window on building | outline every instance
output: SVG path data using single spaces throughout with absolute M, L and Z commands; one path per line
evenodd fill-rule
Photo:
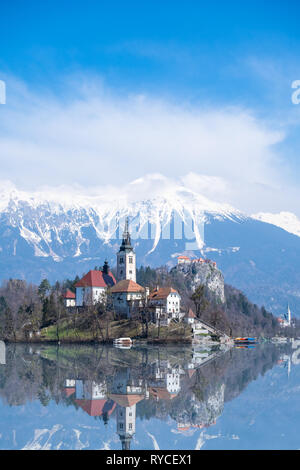
M 131 263 L 132 265 L 133 261 L 133 257 L 129 257 L 129 263 Z
M 124 259 L 125 258 L 121 257 L 119 259 L 120 264 L 123 264 L 124 263 Z

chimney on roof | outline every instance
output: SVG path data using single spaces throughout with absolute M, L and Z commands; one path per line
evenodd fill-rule
M 103 267 L 102 273 L 103 272 L 104 274 L 108 274 L 109 272 L 109 266 L 107 260 L 105 260 Z

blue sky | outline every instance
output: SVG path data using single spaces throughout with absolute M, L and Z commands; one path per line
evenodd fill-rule
M 300 65 L 297 60 L 299 53 L 299 1 L 286 2 L 273 0 L 263 2 L 217 1 L 213 2 L 185 1 L 146 2 L 50 1 L 41 2 L 27 1 L 1 2 L 1 68 L 31 83 L 55 85 L 60 75 L 71 73 L 79 69 L 92 71 L 105 77 L 109 83 L 124 90 L 129 89 L 150 90 L 156 93 L 169 93 L 199 99 L 208 94 L 208 99 L 230 100 L 258 105 L 262 99 L 271 105 L 276 103 L 276 97 L 265 91 L 275 78 L 254 69 L 250 63 L 275 63 L 285 74 L 286 90 L 282 89 L 282 99 L 290 97 L 290 84 L 300 70 Z M 289 70 L 285 69 L 288 62 Z
M 300 5 L 298 1 L 219 1 L 211 2 L 174 0 L 161 2 L 31 1 L 0 2 L 0 78 L 6 82 L 7 104 L 0 107 L 0 160 L 2 167 L 2 178 L 29 189 L 38 184 L 62 184 L 99 185 L 126 182 L 150 173 L 160 173 L 175 179 L 191 173 L 222 178 L 231 190 L 221 196 L 236 205 L 238 201 L 244 211 L 258 211 L 263 200 L 266 205 L 260 209 L 269 211 L 290 210 L 297 212 L 298 183 L 300 174 L 299 151 L 300 105 L 293 105 L 291 83 L 300 78 L 300 34 L 299 21 Z M 93 175 L 83 170 L 75 170 L 83 159 L 79 148 L 85 149 L 86 161 L 94 168 Z M 90 116 L 100 114 L 102 110 L 108 118 L 99 125 Z M 158 144 L 151 149 L 158 157 L 153 159 L 148 151 L 154 141 Z M 217 150 L 212 142 L 214 134 L 221 147 Z M 120 143 L 112 150 L 109 146 L 110 139 Z M 175 115 L 173 133 L 167 128 Z M 78 135 L 84 128 L 86 133 L 78 141 Z M 122 179 L 115 174 L 122 166 Z M 60 123 L 60 131 L 52 125 L 56 121 Z M 284 190 L 284 197 L 273 196 Z M 101 134 L 108 138 L 104 146 Z M 231 157 L 232 153 L 240 156 L 240 160 Z M 173 148 L 168 142 L 178 140 Z M 257 198 L 258 187 L 264 188 Z M 40 127 L 42 122 L 50 134 Z M 207 128 L 205 122 L 215 122 Z M 76 110 L 77 122 L 72 121 Z M 202 132 L 196 132 L 199 124 Z M 207 165 L 209 159 L 215 164 Z M 140 122 L 143 128 L 139 135 Z M 244 179 L 241 185 L 235 183 Z

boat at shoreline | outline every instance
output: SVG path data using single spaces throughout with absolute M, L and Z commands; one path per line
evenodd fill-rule
M 121 338 L 117 338 L 113 340 L 113 345 L 116 347 L 125 349 L 129 349 L 132 347 L 133 343 L 132 339 L 129 337 L 123 337 Z
M 247 345 L 256 344 L 257 342 L 256 338 L 252 337 L 239 337 L 234 339 L 234 344 L 237 345 Z
M 283 337 L 277 336 L 275 338 L 274 336 L 271 340 L 272 342 L 276 344 L 277 343 L 286 343 L 288 342 L 288 338 L 287 337 Z

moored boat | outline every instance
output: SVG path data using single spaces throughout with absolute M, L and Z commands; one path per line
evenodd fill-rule
M 126 347 L 132 346 L 133 343 L 131 338 L 129 337 L 121 337 L 123 338 L 118 338 L 114 339 L 113 343 L 114 345 L 123 346 L 128 346 Z
M 285 337 L 275 336 L 277 337 L 273 337 L 271 341 L 274 343 L 286 343 L 288 340 L 289 339 Z
M 239 338 L 235 338 L 234 341 L 235 344 L 255 344 L 257 342 L 256 338 L 252 337 L 237 337 Z

